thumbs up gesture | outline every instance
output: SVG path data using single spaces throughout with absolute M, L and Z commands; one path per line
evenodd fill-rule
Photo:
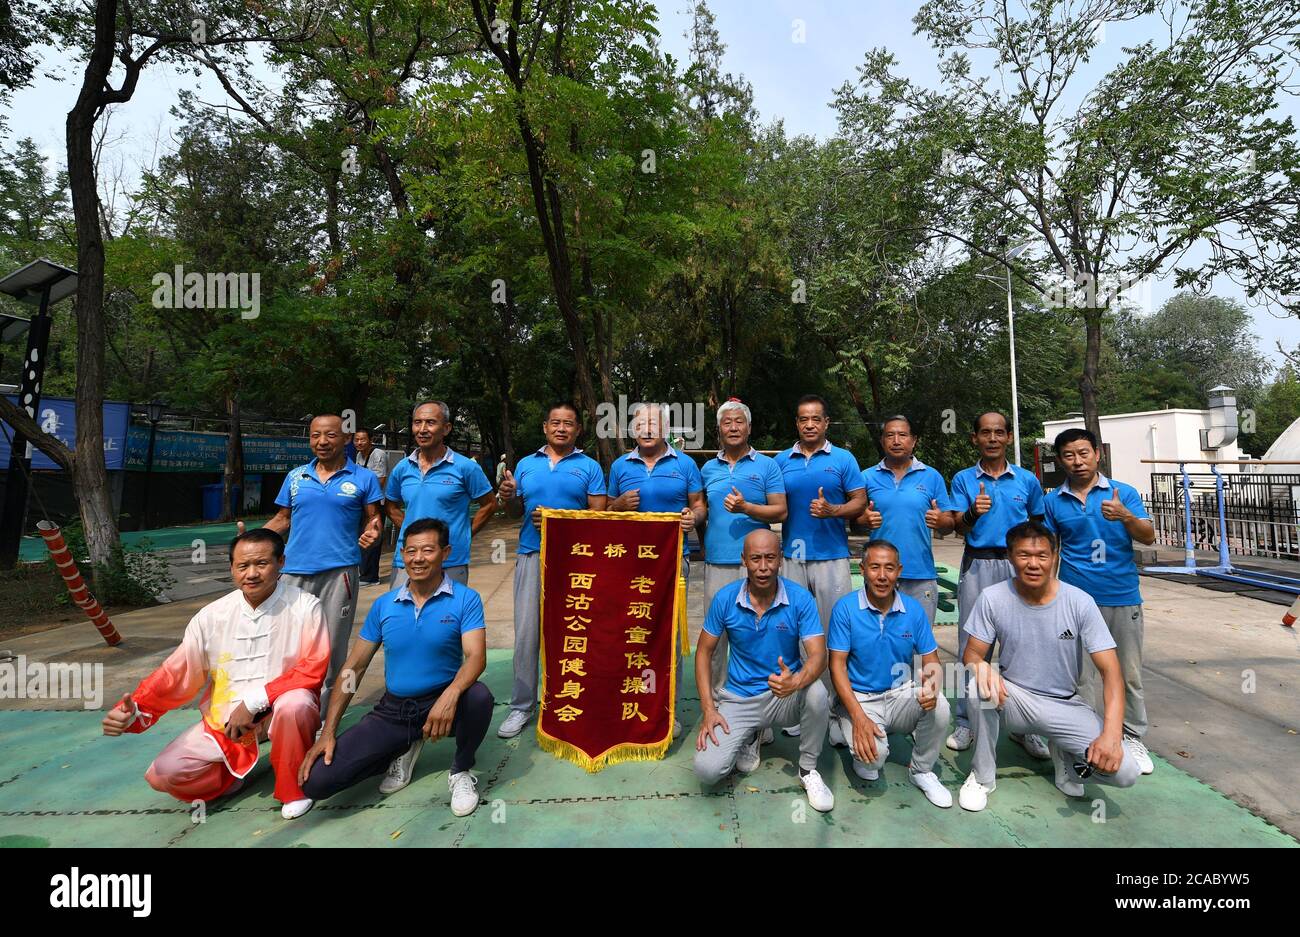
M 869 500 L 863 518 L 867 526 L 872 530 L 879 529 L 883 523 L 883 515 L 874 508 L 874 500 Z
M 925 520 L 926 526 L 933 530 L 938 529 L 943 511 L 940 510 L 936 500 L 932 499 L 930 508 L 925 514 Z
M 727 512 L 741 514 L 745 513 L 746 500 L 743 495 L 737 488 L 733 486 L 730 493 L 725 497 L 723 503 L 724 507 Z
M 503 501 L 508 501 L 513 499 L 517 493 L 517 483 L 511 471 L 507 469 L 498 488 L 498 498 Z
M 824 498 L 824 489 L 819 487 L 818 492 L 818 496 L 810 502 L 810 513 L 813 517 L 820 518 L 829 518 L 834 516 L 834 506 Z
M 695 527 L 695 513 L 688 507 L 684 507 L 681 512 L 681 520 L 680 525 L 683 532 L 689 532 Z
M 980 482 L 977 496 L 974 503 L 974 510 L 977 515 L 982 516 L 991 510 L 992 502 L 991 496 L 986 493 L 985 484 Z
M 770 675 L 767 682 L 770 689 L 777 698 L 784 698 L 796 691 L 798 678 L 796 674 L 789 670 L 782 657 L 778 656 L 779 671 Z
M 1101 505 L 1101 514 L 1107 520 L 1123 522 L 1131 516 L 1131 512 L 1121 503 L 1118 486 L 1112 485 L 1113 496 L 1108 500 L 1104 500 Z
M 243 521 L 237 521 L 237 535 L 242 536 L 246 531 L 245 525 Z
M 128 691 L 121 699 L 112 710 L 107 713 L 102 721 L 102 730 L 104 735 L 114 737 L 122 735 L 134 720 L 137 713 L 137 708 Z

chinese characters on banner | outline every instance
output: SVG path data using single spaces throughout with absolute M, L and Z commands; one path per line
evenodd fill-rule
M 543 510 L 541 565 L 541 713 L 537 728 L 540 748 L 594 771 L 620 761 L 662 759 L 671 741 L 675 695 L 676 633 L 686 609 L 678 588 L 681 558 L 680 518 L 677 514 Z

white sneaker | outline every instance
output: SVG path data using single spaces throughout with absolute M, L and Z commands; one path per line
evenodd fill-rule
M 413 770 L 426 739 L 422 737 L 411 744 L 406 752 L 394 759 L 390 764 L 386 776 L 379 785 L 379 793 L 384 794 L 391 794 L 399 791 L 411 783 L 414 774 Z
M 983 810 L 987 804 L 988 795 L 996 789 L 996 783 L 987 786 L 978 781 L 973 773 L 968 776 L 959 792 L 959 803 L 962 808 L 969 811 L 976 812 Z
M 742 745 L 736 761 L 736 770 L 741 773 L 748 774 L 756 770 L 761 762 L 760 746 L 761 744 L 760 737 L 756 735 L 753 740 Z
M 909 770 L 909 777 L 912 784 L 919 788 L 930 802 L 937 807 L 944 808 L 950 808 L 952 804 L 952 794 L 939 781 L 937 777 L 933 772 L 913 773 Z
M 528 712 L 517 710 L 512 710 L 497 731 L 500 738 L 512 738 L 518 736 L 531 717 Z
M 958 725 L 948 737 L 946 741 L 946 746 L 950 749 L 956 751 L 963 751 L 969 748 L 973 742 L 973 730 L 968 726 L 962 725 Z
M 855 758 L 852 763 L 853 772 L 860 778 L 866 781 L 876 781 L 879 777 L 879 770 Z
M 681 721 L 675 717 L 674 718 L 672 733 L 673 740 L 677 739 L 682 735 L 683 729 Z
M 760 738 L 760 744 L 764 745 L 773 743 L 775 736 L 771 727 L 769 726 L 762 731 Z
M 796 724 L 795 725 L 782 728 L 782 733 L 789 737 L 799 737 L 801 733 L 801 729 L 800 725 Z
M 1139 738 L 1134 736 L 1124 736 L 1123 745 L 1138 765 L 1142 775 L 1151 775 L 1154 770 L 1154 764 L 1147 748 Z
M 1041 736 L 1033 734 L 1018 735 L 1014 734 L 1009 734 L 1010 739 L 1021 746 L 1032 757 L 1039 760 L 1048 760 L 1051 756 L 1047 743 Z
M 466 816 L 474 812 L 479 803 L 479 797 L 476 789 L 477 779 L 469 770 L 457 773 L 449 773 L 448 778 L 451 808 L 454 815 L 460 817 Z
M 1054 741 L 1049 744 L 1049 753 L 1054 763 L 1055 776 L 1054 781 L 1056 787 L 1068 797 L 1079 798 L 1083 797 L 1085 793 L 1083 785 L 1071 769 L 1069 763 L 1072 756 L 1064 752 Z
M 288 820 L 292 820 L 300 817 L 307 813 L 313 806 L 314 801 L 308 797 L 283 804 L 281 811 L 282 818 Z
M 829 722 L 828 737 L 830 744 L 834 747 L 846 747 L 847 743 L 842 730 L 839 720 L 833 716 Z
M 834 795 L 826 785 L 818 772 L 814 769 L 805 774 L 800 774 L 800 781 L 806 791 L 809 804 L 816 810 L 823 813 L 832 810 L 834 805 Z

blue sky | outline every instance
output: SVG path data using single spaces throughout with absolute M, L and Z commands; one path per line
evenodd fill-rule
M 726 49 L 725 68 L 734 74 L 743 74 L 753 85 L 756 106 L 763 120 L 781 118 L 789 133 L 808 133 L 823 139 L 835 132 L 835 115 L 830 105 L 836 87 L 856 77 L 856 68 L 869 48 L 885 46 L 897 57 L 897 71 L 914 81 L 932 87 L 937 84 L 937 56 L 924 37 L 915 36 L 912 18 L 921 3 L 909 0 L 715 0 L 710 5 Z M 120 166 L 124 179 L 135 179 L 141 166 L 151 164 L 156 148 L 169 149 L 172 123 L 168 111 L 181 87 L 199 87 L 201 99 L 215 103 L 224 97 L 215 81 L 152 68 L 131 102 L 114 112 L 108 164 Z M 64 118 L 74 99 L 82 67 L 49 49 L 37 73 L 52 71 L 66 80 L 39 79 L 34 86 L 15 95 L 8 112 L 10 137 L 31 136 L 58 165 L 63 162 Z M 1105 25 L 1104 37 L 1083 77 L 1099 76 L 1124 58 L 1123 47 L 1158 37 L 1163 24 L 1154 17 L 1143 21 Z M 1250 307 L 1262 350 L 1274 361 L 1281 361 L 1274 348 L 1280 339 L 1287 348 L 1295 348 L 1300 327 L 1295 318 L 1278 316 L 1263 308 Z M 659 5 L 662 46 L 683 61 L 687 56 L 686 30 L 690 22 L 690 0 L 664 0 Z M 1172 293 L 1171 282 L 1153 282 L 1150 295 L 1156 307 Z M 1228 280 L 1215 283 L 1214 293 L 1244 300 L 1243 292 Z M 1300 122 L 1300 112 L 1292 100 L 1286 110 Z M 1208 257 L 1208 250 L 1189 256 L 1192 260 Z M 803 42 L 794 41 L 802 28 Z

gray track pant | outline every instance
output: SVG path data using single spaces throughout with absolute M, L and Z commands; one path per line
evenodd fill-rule
M 964 562 L 958 585 L 958 646 L 957 661 L 959 665 L 963 660 L 969 637 L 964 628 L 980 594 L 983 590 L 1013 577 L 1014 572 L 1008 560 L 991 558 L 987 559 L 972 558 L 968 564 Z M 957 726 L 970 726 L 970 721 L 968 717 L 964 695 L 958 694 L 955 713 Z M 985 659 L 991 660 L 993 651 L 991 646 Z
M 910 766 L 911 773 L 930 773 L 938 757 L 949 720 L 950 710 L 947 699 L 941 693 L 937 696 L 935 708 L 928 711 L 922 708 L 917 697 L 918 689 L 914 682 L 910 681 L 886 692 L 873 694 L 855 693 L 859 706 L 873 722 L 887 733 L 904 735 L 915 732 L 915 739 Z M 845 739 L 853 751 L 853 721 L 837 698 L 832 714 L 839 722 Z M 876 738 L 877 758 L 873 761 L 867 762 L 854 751 L 854 758 L 878 770 L 885 764 L 890 750 L 888 738 Z
M 706 737 L 705 751 L 697 751 L 694 758 L 694 771 L 703 784 L 716 784 L 733 771 L 741 746 L 753 741 L 755 734 L 774 725 L 790 725 L 797 722 L 801 726 L 799 766 L 805 771 L 814 769 L 824 744 L 830 713 L 830 702 L 826 689 L 818 680 L 807 687 L 782 699 L 774 696 L 769 690 L 752 697 L 741 697 L 724 689 L 715 698 L 718 711 L 727 722 L 730 732 L 723 732 L 719 727 L 713 734 L 719 739 L 716 746 Z
M 334 683 L 346 660 L 355 616 L 359 575 L 359 564 L 322 571 L 314 574 L 284 574 L 282 579 L 319 598 L 329 631 L 331 645 L 330 664 L 321 693 L 320 710 L 322 717 L 328 712 L 328 702 Z
M 716 564 L 706 563 L 704 567 L 704 609 L 706 617 L 716 595 L 723 587 L 732 582 L 746 578 L 746 570 L 743 564 Z M 724 630 L 714 651 L 711 668 L 711 685 L 715 694 L 726 682 L 728 654 L 727 636 Z
M 531 714 L 536 708 L 539 687 L 540 619 L 540 552 L 517 555 L 513 589 L 514 647 L 514 680 L 510 705 L 512 709 Z
M 1086 701 L 1076 695 L 1064 700 L 1035 693 L 1004 680 L 1008 692 L 1001 709 L 978 703 L 976 679 L 972 676 L 967 687 L 972 701 L 972 725 L 974 733 L 972 772 L 980 783 L 992 786 L 995 780 L 997 763 L 996 748 L 1003 722 L 1010 733 L 1040 735 L 1057 745 L 1069 760 L 1074 755 L 1081 757 L 1102 731 L 1103 723 Z M 1111 776 L 1095 771 L 1089 780 L 1116 787 L 1130 787 L 1141 771 L 1126 747 L 1120 769 Z
M 1126 606 L 1097 606 L 1115 642 L 1125 688 L 1124 733 L 1140 738 L 1146 734 L 1149 725 L 1142 681 L 1142 653 L 1144 629 L 1143 606 L 1139 604 Z M 1084 699 L 1090 702 L 1098 713 L 1104 713 L 1101 676 L 1090 656 L 1085 654 L 1081 670 L 1079 692 Z
M 810 561 L 787 558 L 783 560 L 780 575 L 808 589 L 814 596 L 823 628 L 828 627 L 833 607 L 840 598 L 852 590 L 849 558 Z
M 897 590 L 915 599 L 922 604 L 932 629 L 937 614 L 938 590 L 937 579 L 904 579 L 900 578 L 896 585 Z

